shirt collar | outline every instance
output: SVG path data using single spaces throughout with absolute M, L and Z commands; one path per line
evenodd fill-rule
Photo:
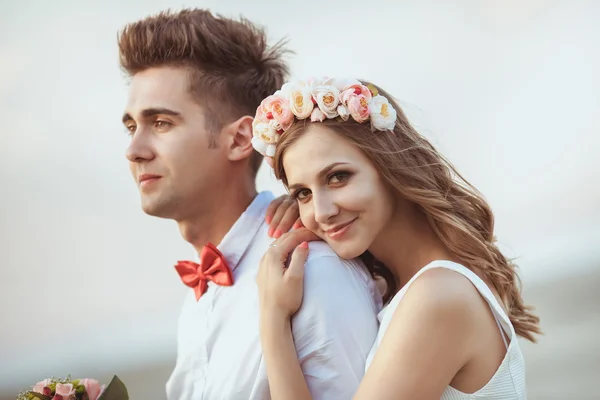
M 274 195 L 268 191 L 263 191 L 258 194 L 251 203 L 234 224 L 217 247 L 224 257 L 232 271 L 237 267 L 237 265 L 249 246 L 259 229 L 265 221 L 265 213 L 267 208 L 274 198 Z

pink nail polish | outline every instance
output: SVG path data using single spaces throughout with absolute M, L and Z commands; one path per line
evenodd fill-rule
M 279 238 L 282 234 L 282 233 L 278 228 L 274 233 L 274 237 L 277 238 Z
M 302 242 L 299 246 L 301 248 L 308 249 L 308 242 L 304 241 L 306 242 Z
M 272 221 L 272 217 L 271 216 L 267 216 L 265 219 L 267 224 L 271 224 Z

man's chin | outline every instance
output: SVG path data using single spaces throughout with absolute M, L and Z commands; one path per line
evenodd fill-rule
M 161 218 L 170 219 L 172 218 L 168 211 L 164 205 L 158 204 L 155 202 L 146 202 L 142 200 L 142 204 L 141 207 L 144 213 L 150 216 Z

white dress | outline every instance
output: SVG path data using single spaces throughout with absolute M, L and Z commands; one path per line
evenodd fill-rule
M 510 340 L 510 345 L 502 335 L 507 349 L 505 357 L 494 375 L 486 385 L 476 392 L 471 394 L 464 393 L 450 386 L 446 388 L 440 400 L 499 400 L 522 400 L 526 399 L 525 370 L 524 360 L 518 343 L 514 328 L 506 314 L 489 288 L 476 274 L 462 265 L 449 261 L 439 260 L 431 263 L 421 269 L 392 299 L 386 307 L 379 313 L 378 318 L 380 322 L 379 332 L 367 359 L 366 369 L 368 369 L 390 323 L 395 310 L 410 286 L 418 277 L 426 271 L 435 268 L 445 268 L 457 272 L 469 279 L 489 305 L 500 328 Z

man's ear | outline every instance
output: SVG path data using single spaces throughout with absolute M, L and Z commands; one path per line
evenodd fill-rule
M 228 159 L 231 161 L 239 161 L 248 158 L 253 154 L 254 150 L 251 142 L 253 137 L 252 127 L 253 117 L 249 116 L 244 116 L 226 126 L 224 130 L 226 134 L 227 149 Z

